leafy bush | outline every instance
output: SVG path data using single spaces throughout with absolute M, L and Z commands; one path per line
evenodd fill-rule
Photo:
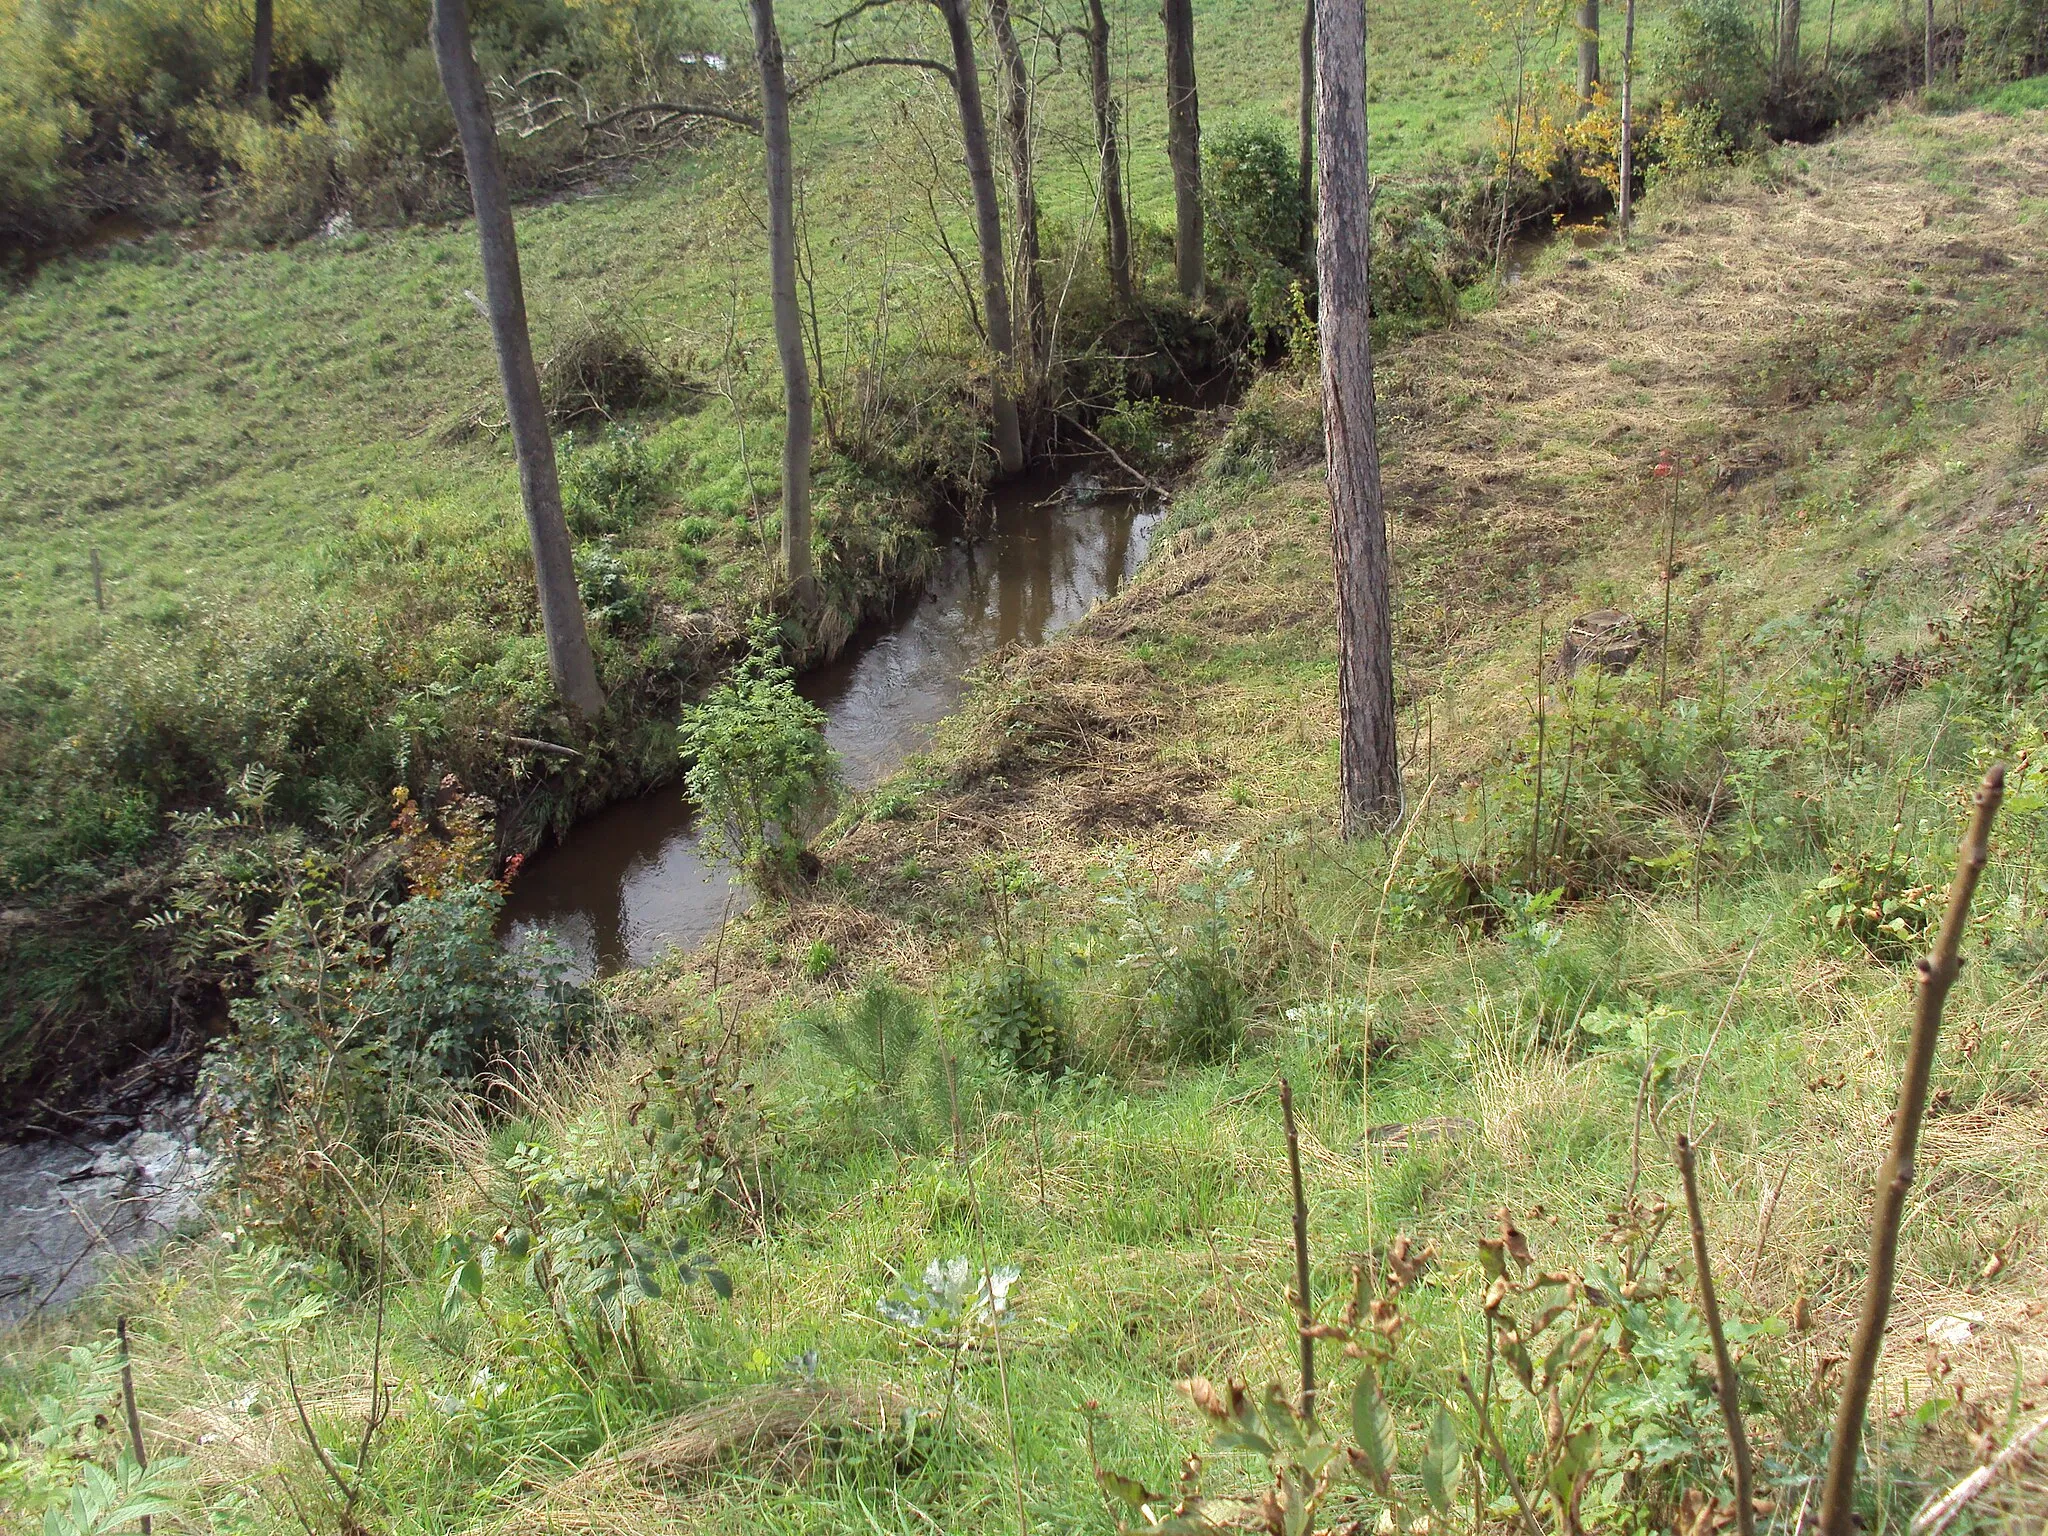
M 682 751 L 690 763 L 685 782 L 705 821 L 705 846 L 712 855 L 734 864 L 761 890 L 771 894 L 788 889 L 814 860 L 808 849 L 808 837 L 840 784 L 836 758 L 823 739 L 824 714 L 798 694 L 773 621 L 758 615 L 750 627 L 750 650 L 705 701 L 687 711 L 681 729 Z
M 1663 97 L 1683 112 L 1696 109 L 1711 110 L 1720 136 L 1737 144 L 1747 143 L 1762 124 L 1770 96 L 1770 54 L 1766 39 L 1751 10 L 1739 0 L 1681 0 L 1651 61 L 1651 75 Z
M 1236 936 L 1236 912 L 1255 875 L 1251 868 L 1237 860 L 1237 846 L 1219 851 L 1199 849 L 1190 862 L 1194 877 L 1180 884 L 1177 903 L 1169 907 L 1155 901 L 1123 859 L 1112 865 L 1101 907 L 1116 922 L 1117 966 L 1131 979 L 1128 1000 L 1137 1035 L 1165 1059 L 1203 1065 L 1229 1057 L 1242 1039 L 1247 1001 Z
M 337 189 L 336 156 L 339 140 L 332 126 L 313 106 L 305 104 L 275 120 L 243 110 L 206 109 L 194 115 L 203 141 L 234 168 L 233 214 L 243 233 L 260 241 L 287 241 L 306 237 L 319 227 L 332 206 Z
M 1965 28 L 1963 56 L 1959 68 L 1960 82 L 1967 88 L 1978 88 L 2027 79 L 2048 70 L 2048 7 L 2035 0 L 1982 0 L 1961 13 Z
M 1307 211 L 1303 202 L 1298 158 L 1278 131 L 1264 124 L 1237 124 L 1204 138 L 1202 185 L 1206 258 L 1211 274 L 1244 290 L 1254 327 L 1261 332 L 1284 326 L 1289 316 L 1288 293 L 1293 281 L 1309 268 L 1309 253 L 1303 247 Z
M 644 596 L 630 583 L 624 561 L 608 543 L 582 545 L 574 553 L 574 564 L 581 596 L 590 619 L 613 629 L 628 629 L 639 625 L 645 618 Z
M 565 438 L 558 453 L 565 513 L 572 531 L 580 537 L 591 538 L 628 531 L 646 513 L 657 506 L 666 487 L 666 477 L 651 447 L 639 433 L 615 424 L 586 445 Z
M 1010 1071 L 1058 1078 L 1070 1063 L 1071 1047 L 1063 998 L 1040 970 L 1024 960 L 992 949 L 982 966 L 969 974 L 951 1004 L 952 1013 L 963 1030 L 971 1032 L 994 1061 Z
M 1954 623 L 1936 626 L 1936 639 L 1955 659 L 1956 672 L 1967 690 L 1981 700 L 2009 705 L 2031 697 L 2048 684 L 2048 572 L 2048 550 L 2037 547 L 1989 565 L 1977 595 Z
M 1832 871 L 1807 892 L 1807 901 L 1817 923 L 1827 935 L 1856 944 L 1879 960 L 1897 965 L 1913 957 L 1940 916 L 1944 895 L 1937 885 L 1919 881 L 1908 860 L 1899 855 L 1895 846 L 1881 855 L 1861 849 L 1835 859 Z

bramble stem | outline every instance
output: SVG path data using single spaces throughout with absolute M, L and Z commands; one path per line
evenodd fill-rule
M 1695 1147 L 1683 1132 L 1676 1139 L 1676 1155 L 1685 1197 L 1702 1308 L 1708 1324 L 1715 1356 L 1717 1395 L 1729 1438 L 1739 1536 L 1755 1536 L 1750 1452 L 1740 1409 L 1740 1380 L 1726 1341 L 1721 1312 L 1715 1292 L 1695 1166 Z
M 1973 895 L 1989 856 L 1989 833 L 2004 793 L 2004 766 L 1996 764 L 1987 772 L 1975 797 L 1973 814 L 1962 843 L 1943 921 L 1931 955 L 1919 962 L 1916 1010 L 1893 1125 L 1891 1147 L 1877 1181 L 1878 1206 L 1873 1218 L 1871 1253 L 1862 1308 L 1851 1349 L 1826 1472 L 1819 1525 L 1821 1536 L 1850 1536 L 1859 1447 L 1891 1302 L 1904 1208 L 1915 1173 L 1915 1158 L 1945 1001 L 1960 969 L 1960 947 Z

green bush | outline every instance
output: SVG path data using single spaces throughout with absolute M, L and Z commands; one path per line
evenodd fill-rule
M 1748 142 L 1763 123 L 1771 92 L 1769 48 L 1762 29 L 1742 0 L 1681 0 L 1660 43 L 1651 56 L 1651 75 L 1663 98 L 1682 110 L 1706 108 L 1714 114 L 1720 136 L 1738 145 Z
M 565 438 L 558 453 L 565 514 L 573 533 L 588 539 L 627 531 L 660 502 L 667 481 L 653 451 L 644 438 L 630 429 L 616 424 L 586 445 Z
M 1244 291 L 1254 328 L 1262 334 L 1284 326 L 1290 317 L 1289 292 L 1293 283 L 1311 267 L 1310 254 L 1302 245 L 1306 219 L 1297 156 L 1277 130 L 1265 125 L 1239 124 L 1207 137 L 1203 146 L 1203 192 L 1206 259 L 1210 276 Z
M 2025 80 L 2048 69 L 2048 7 L 2039 0 L 1982 0 L 1962 12 L 1965 27 L 1964 50 L 1959 69 L 1960 83 L 1966 88 L 1981 88 Z M 2033 106 L 2042 106 L 2040 89 L 2035 89 Z
M 193 116 L 202 138 L 236 171 L 232 185 L 234 217 L 243 233 L 260 241 L 288 241 L 305 237 L 317 230 L 335 202 L 337 137 L 335 129 L 310 104 L 301 104 L 296 111 L 274 119 L 239 110 L 206 110 Z
M 1011 1071 L 1057 1079 L 1070 1064 L 1071 1050 L 1064 1000 L 1040 969 L 1015 956 L 993 951 L 982 966 L 969 974 L 950 1005 L 961 1029 L 974 1035 L 994 1062 Z
M 757 616 L 750 629 L 750 648 L 728 677 L 703 702 L 687 711 L 681 728 L 682 752 L 690 762 L 685 782 L 704 819 L 706 851 L 737 866 L 762 892 L 779 894 L 801 878 L 812 861 L 807 839 L 840 784 L 836 760 L 823 738 L 824 714 L 795 691 L 792 668 L 783 661 L 779 636 L 772 621 Z

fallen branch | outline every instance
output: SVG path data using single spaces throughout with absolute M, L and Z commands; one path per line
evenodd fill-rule
M 1062 412 L 1056 411 L 1057 417 L 1084 435 L 1108 456 L 1118 467 L 1138 481 L 1147 491 L 1163 500 L 1170 498 L 1171 492 L 1166 486 L 1146 475 L 1128 462 L 1106 441 L 1097 433 L 1076 419 Z
M 506 739 L 510 744 L 546 754 L 571 759 L 581 759 L 584 754 L 576 749 L 539 739 L 516 735 L 507 735 Z
M 936 60 L 915 56 L 874 56 L 854 59 L 826 70 L 794 86 L 790 93 L 792 102 L 798 101 L 832 80 L 862 69 L 880 67 L 902 67 L 922 70 L 940 75 L 950 84 L 956 79 L 952 67 Z
M 1910 1527 L 1910 1536 L 1939 1536 L 1964 1508 L 1971 1502 L 2010 1464 L 2027 1453 L 2032 1444 L 2048 1427 L 2048 1415 L 2044 1415 L 2022 1431 L 1986 1465 L 1975 1470 L 1939 1499 L 1926 1506 L 1914 1519 Z

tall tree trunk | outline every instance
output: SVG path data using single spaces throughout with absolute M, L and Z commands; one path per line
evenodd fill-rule
M 1176 231 L 1175 262 L 1179 292 L 1199 303 L 1205 294 L 1199 114 L 1196 76 L 1192 0 L 1163 0 L 1162 12 L 1165 28 L 1166 97 L 1168 118 L 1168 151 L 1174 190 Z
M 986 329 L 1000 369 L 994 384 L 992 409 L 995 446 L 1001 472 L 1008 476 L 1022 471 L 1024 460 L 1018 410 L 1014 393 L 1017 355 L 1004 262 L 999 201 L 993 172 L 977 65 L 966 0 L 935 0 L 946 22 L 953 58 L 953 79 L 960 118 L 964 156 L 974 196 Z
M 1577 94 L 1580 113 L 1590 109 L 1600 77 L 1599 0 L 1580 0 L 1577 11 Z
M 1389 556 L 1376 433 L 1369 317 L 1370 221 L 1365 48 L 1365 0 L 1317 0 L 1318 279 L 1325 427 L 1335 564 L 1339 651 L 1340 799 L 1343 834 L 1351 838 L 1395 824 L 1402 808 L 1392 669 Z
M 1106 236 L 1106 262 L 1112 290 L 1119 306 L 1128 310 L 1134 303 L 1128 218 L 1124 194 L 1117 114 L 1110 68 L 1110 32 L 1102 0 L 1089 0 L 1088 53 L 1091 91 L 1100 168 L 1100 188 Z
M 1633 127 L 1632 102 L 1633 67 L 1633 44 L 1636 14 L 1636 0 L 1626 0 L 1621 65 L 1622 69 L 1620 135 L 1618 150 L 1618 224 L 1625 243 L 1631 232 L 1633 202 L 1632 182 L 1634 173 L 1632 137 Z
M 793 157 L 783 49 L 775 19 L 774 0 L 748 0 L 760 79 L 766 181 L 773 323 L 784 388 L 786 416 L 782 458 L 782 512 L 781 551 L 786 578 L 800 602 L 809 598 L 814 578 L 811 517 L 811 463 L 813 440 L 812 386 L 806 359 L 803 318 L 798 299 Z
M 1776 72 L 1780 86 L 1788 85 L 1797 78 L 1800 50 L 1801 0 L 1783 0 L 1783 11 L 1777 51 Z
M 1933 55 L 1935 23 L 1935 0 L 1925 0 L 1923 27 L 1923 89 L 1931 89 L 1934 77 Z
M 1299 44 L 1298 166 L 1302 226 L 1301 249 L 1304 259 L 1313 253 L 1314 223 L 1315 92 L 1316 88 L 1315 52 L 1316 0 L 1306 0 Z
M 274 0 L 255 0 L 248 94 L 251 101 L 259 106 L 267 102 L 270 91 L 274 46 Z
M 552 681 L 559 697 L 581 716 L 595 715 L 605 704 L 593 662 L 563 509 L 553 441 L 532 352 L 512 216 L 489 103 L 471 45 L 466 0 L 433 0 L 433 38 L 437 61 L 461 141 L 476 215 L 489 315 L 518 466 Z
M 987 0 L 990 27 L 997 46 L 1002 128 L 1009 165 L 1016 224 L 1014 282 L 1022 309 L 1022 358 L 1026 398 L 1033 396 L 1048 367 L 1048 316 L 1041 265 L 1038 206 L 1036 196 L 1030 88 L 1025 59 L 1011 19 L 1009 0 Z

